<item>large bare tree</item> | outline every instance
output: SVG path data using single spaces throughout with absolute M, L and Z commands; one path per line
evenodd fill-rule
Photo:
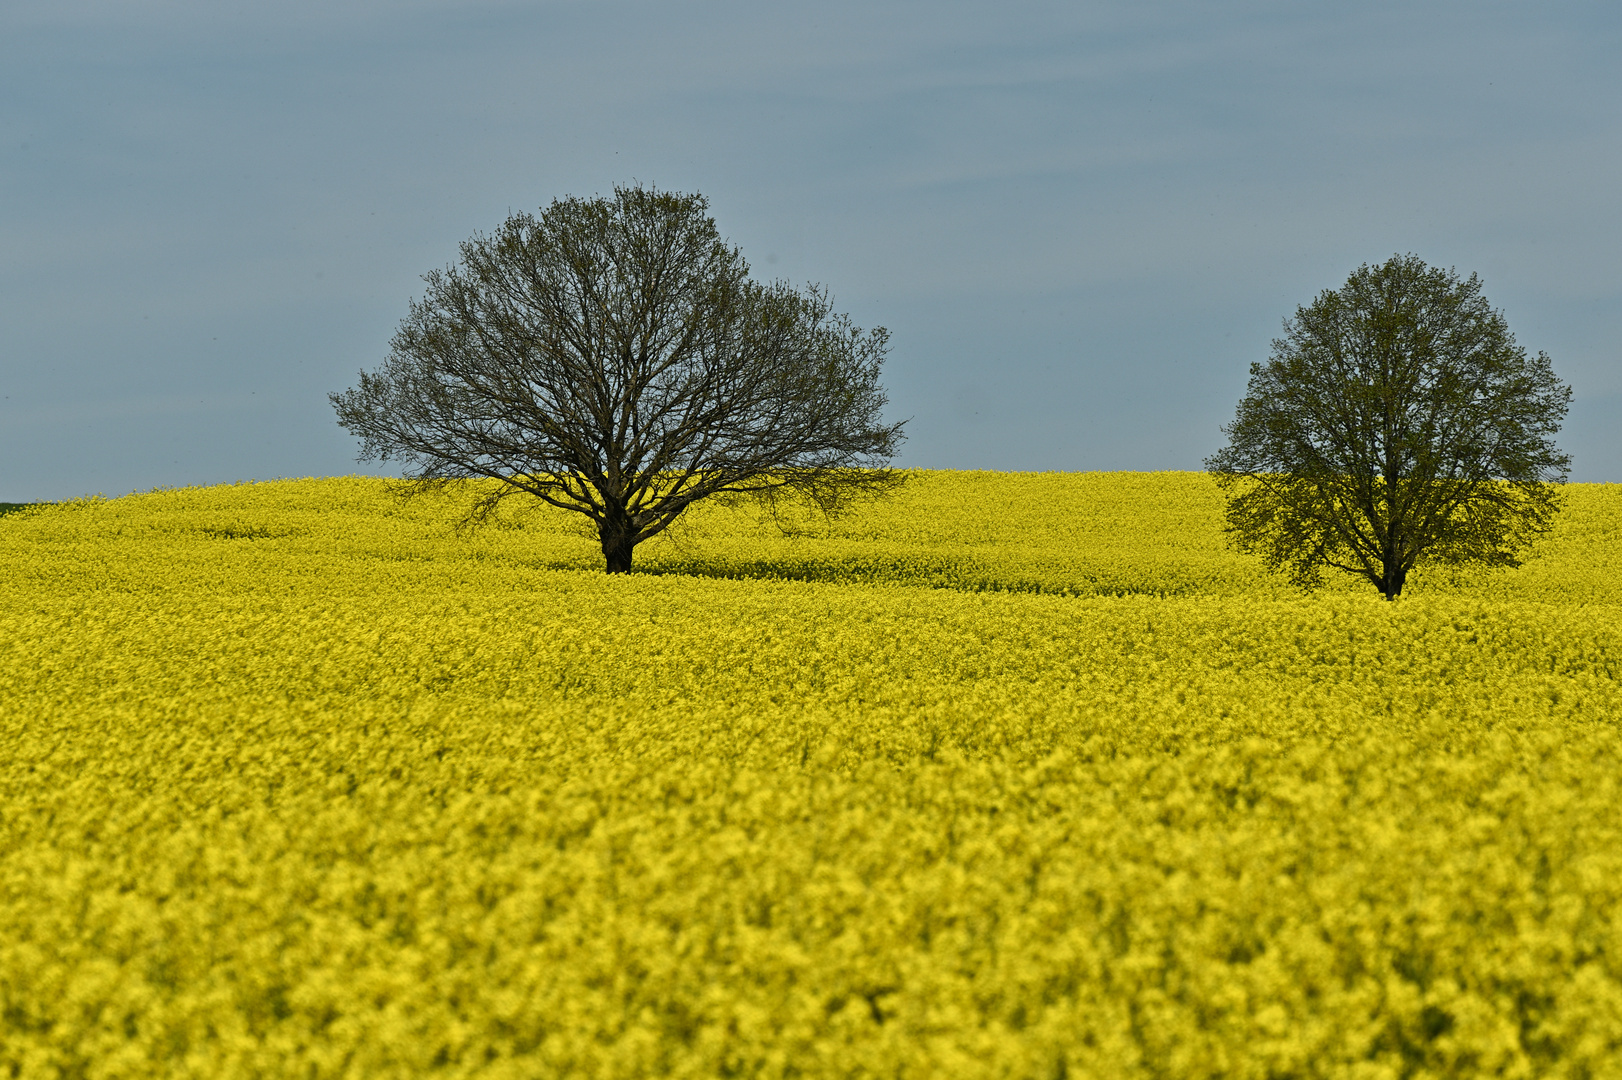
M 1340 290 L 1325 291 L 1285 322 L 1285 336 L 1273 342 L 1271 359 L 1251 366 L 1249 387 L 1233 423 L 1223 429 L 1230 443 L 1205 463 L 1228 495 L 1227 528 L 1238 545 L 1305 585 L 1317 584 L 1325 567 L 1357 573 L 1393 600 L 1414 568 L 1424 562 L 1515 567 L 1531 539 L 1550 528 L 1571 459 L 1552 443 L 1572 393 L 1554 374 L 1547 354 L 1528 355 L 1515 341 L 1502 314 L 1488 306 L 1475 274 L 1464 280 L 1409 255 L 1357 269 Z
M 362 440 L 361 460 L 402 460 L 408 479 L 429 487 L 484 477 L 493 481 L 474 505 L 469 520 L 483 519 L 506 497 L 522 493 L 586 516 L 595 524 L 609 572 L 627 572 L 637 543 L 663 531 L 693 502 L 725 491 L 769 499 L 800 494 L 830 512 L 857 495 L 886 491 L 901 480 L 887 465 L 901 438 L 901 424 L 881 420 L 886 398 L 878 379 L 888 340 L 883 327 L 865 333 L 832 309 L 826 290 L 752 281 L 744 257 L 721 238 L 703 197 L 635 186 L 617 188 L 613 197 L 556 199 L 539 217 L 515 213 L 491 236 L 478 235 L 461 245 L 461 264 L 426 274 L 427 294 L 412 305 L 380 370 L 361 373 L 359 386 L 331 396 L 340 424 Z

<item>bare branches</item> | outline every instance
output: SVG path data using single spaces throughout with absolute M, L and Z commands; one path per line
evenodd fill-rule
M 1230 443 L 1205 463 L 1229 496 L 1226 525 L 1235 543 L 1305 585 L 1317 584 L 1324 566 L 1366 576 L 1390 599 L 1399 593 L 1409 571 L 1424 562 L 1515 566 L 1530 540 L 1552 524 L 1569 460 L 1551 441 L 1569 404 L 1570 390 L 1557 379 L 1545 353 L 1530 357 L 1515 343 L 1502 316 L 1487 304 L 1475 274 L 1463 281 L 1412 256 L 1396 256 L 1379 267 L 1362 266 L 1339 291 L 1327 291 L 1287 321 L 1267 363 L 1252 365 L 1250 384 L 1233 423 L 1223 429 Z
M 830 511 L 854 498 L 893 488 L 901 476 L 885 467 L 901 439 L 901 424 L 885 424 L 879 374 L 888 340 L 882 327 L 865 333 L 833 310 L 825 290 L 754 282 L 741 255 L 721 241 L 703 198 L 635 187 L 616 189 L 614 199 L 559 199 L 539 216 L 514 215 L 492 236 L 476 236 L 461 246 L 461 264 L 427 274 L 427 295 L 412 304 L 381 371 L 361 374 L 359 387 L 331 396 L 341 424 L 361 439 L 362 459 L 400 460 L 410 480 L 426 484 L 490 477 L 503 482 L 472 511 L 480 518 L 517 490 L 586 516 L 596 523 L 610 571 L 628 569 L 634 544 L 663 530 L 691 503 L 725 491 L 771 499 L 797 494 Z

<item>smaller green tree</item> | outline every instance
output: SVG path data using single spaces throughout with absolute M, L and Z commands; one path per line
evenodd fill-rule
M 1569 406 L 1571 391 L 1554 374 L 1547 354 L 1528 355 L 1515 341 L 1502 314 L 1488 306 L 1475 274 L 1464 280 L 1409 255 L 1358 268 L 1339 291 L 1325 291 L 1286 322 L 1267 362 L 1254 364 L 1234 422 L 1222 429 L 1230 444 L 1205 461 L 1227 497 L 1226 527 L 1235 544 L 1308 588 L 1320 584 L 1324 567 L 1355 573 L 1371 581 L 1388 600 L 1399 596 L 1409 573 L 1422 563 L 1516 567 L 1531 541 L 1552 526 L 1571 459 L 1551 441 Z

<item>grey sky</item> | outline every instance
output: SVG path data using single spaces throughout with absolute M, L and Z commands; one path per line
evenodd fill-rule
M 562 194 L 592 195 L 631 180 L 708 194 L 717 223 L 763 276 L 823 282 L 860 324 L 889 326 L 891 414 L 911 419 L 901 465 L 1032 470 L 1199 469 L 1283 318 L 1362 264 L 1403 251 L 1480 278 L 1524 347 L 1547 351 L 1577 397 L 1560 443 L 1575 456 L 1574 480 L 1622 482 L 1622 63 L 1622 6 L 1606 3 L 998 3 L 512 3 L 7 0 L 0 16 L 0 501 L 24 501 L 182 485 L 364 471 L 325 397 L 379 362 L 425 271 L 454 260 L 458 241 Z

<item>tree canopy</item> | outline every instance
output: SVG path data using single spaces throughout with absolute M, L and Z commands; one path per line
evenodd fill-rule
M 1502 314 L 1488 306 L 1475 273 L 1464 279 L 1407 255 L 1356 270 L 1339 290 L 1325 291 L 1286 322 L 1267 362 L 1251 365 L 1249 385 L 1233 423 L 1222 429 L 1230 443 L 1206 461 L 1228 498 L 1225 521 L 1235 543 L 1306 586 L 1317 585 L 1326 566 L 1361 575 L 1394 600 L 1410 572 L 1422 563 L 1516 566 L 1533 538 L 1551 527 L 1570 460 L 1551 440 L 1569 406 L 1571 391 L 1556 376 L 1546 353 L 1530 356 L 1515 341 Z
M 694 501 L 729 491 L 771 500 L 792 493 L 831 511 L 858 495 L 885 491 L 901 479 L 888 465 L 901 439 L 901 424 L 881 420 L 886 397 L 878 380 L 888 341 L 883 327 L 864 332 L 834 310 L 826 289 L 754 281 L 741 254 L 721 238 L 703 197 L 635 186 L 616 188 L 613 198 L 559 198 L 539 215 L 514 214 L 493 234 L 462 243 L 460 264 L 426 274 L 427 294 L 412 304 L 383 366 L 346 392 L 330 395 L 340 424 L 362 440 L 362 460 L 401 460 L 408 479 L 426 486 L 489 478 L 470 519 L 482 519 L 507 497 L 521 493 L 587 516 L 595 526 L 610 573 L 630 570 L 634 545 L 665 530 Z

